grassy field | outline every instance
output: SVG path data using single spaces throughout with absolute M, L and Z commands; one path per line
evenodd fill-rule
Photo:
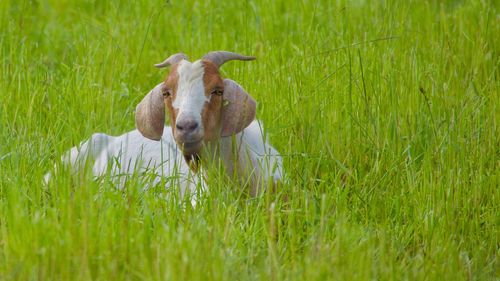
M 500 18 L 498 2 L 490 1 L 232 1 L 1 1 L 0 9 L 0 280 L 445 280 L 500 280 L 500 61 L 499 56 Z M 160 188 L 141 193 L 139 185 L 130 183 L 124 191 L 92 181 L 90 175 L 76 179 L 63 172 L 57 175 L 54 183 L 44 188 L 42 178 L 64 151 L 97 131 L 117 135 L 133 129 L 135 104 L 167 74 L 151 66 L 179 50 L 196 59 L 211 50 L 229 50 L 259 57 L 255 62 L 231 62 L 223 67 L 223 75 L 239 82 L 259 102 L 257 116 L 264 122 L 272 144 L 283 154 L 290 183 L 277 194 L 266 193 L 252 200 L 237 185 L 220 176 L 211 177 L 210 190 L 195 209 L 164 196 L 171 191 Z

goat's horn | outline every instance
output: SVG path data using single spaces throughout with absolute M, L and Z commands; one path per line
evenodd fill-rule
M 222 66 L 225 62 L 232 60 L 239 60 L 246 61 L 253 60 L 256 58 L 252 56 L 246 56 L 239 54 L 231 52 L 223 51 L 213 51 L 215 52 L 210 52 L 204 56 L 203 57 L 202 59 L 205 59 L 210 61 L 217 65 L 218 67 Z
M 172 55 L 162 62 L 154 65 L 155 67 L 160 68 L 166 67 L 178 63 L 182 60 L 185 59 L 187 60 L 189 58 L 183 53 L 178 53 Z

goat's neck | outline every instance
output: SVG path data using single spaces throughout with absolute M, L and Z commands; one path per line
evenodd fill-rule
M 195 156 L 185 156 L 186 161 L 193 172 L 199 172 L 201 166 L 205 167 L 204 171 L 209 167 L 221 168 L 222 165 L 225 171 L 226 171 L 227 175 L 232 176 L 240 172 L 239 166 L 243 164 L 241 157 L 239 157 L 242 139 L 241 134 L 238 134 L 233 137 L 222 137 L 216 141 L 205 144 L 203 152 L 201 157 Z
M 254 160 L 250 154 L 249 155 L 245 148 L 245 141 L 243 137 L 243 132 L 230 137 L 221 137 L 217 142 L 213 142 L 205 145 L 203 155 L 194 164 L 190 164 L 190 168 L 197 173 L 202 173 L 202 177 L 207 177 L 207 173 L 210 167 L 214 167 L 216 170 L 222 168 L 229 177 L 240 179 L 245 183 L 250 183 L 250 195 L 255 196 L 258 191 L 258 172 L 254 166 Z

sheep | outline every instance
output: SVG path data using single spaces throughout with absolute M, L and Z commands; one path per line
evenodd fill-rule
M 191 63 L 183 53 L 174 54 L 155 66 L 159 68 L 171 66 L 171 70 L 164 81 L 153 88 L 141 101 L 136 108 L 135 118 L 137 130 L 115 137 L 104 134 L 96 134 L 64 154 L 62 161 L 78 172 L 91 157 L 93 161 L 92 172 L 95 177 L 108 173 L 112 176 L 121 176 L 118 184 L 123 185 L 128 175 L 150 172 L 154 175 L 152 185 L 160 183 L 163 178 L 175 175 L 183 196 L 187 192 L 193 195 L 196 203 L 197 190 L 207 190 L 204 169 L 212 166 L 223 167 L 227 175 L 234 176 L 243 184 L 248 183 L 250 196 L 256 196 L 264 188 L 275 185 L 284 180 L 282 159 L 277 150 L 269 144 L 263 133 L 263 127 L 260 121 L 255 120 L 256 102 L 239 84 L 232 80 L 222 78 L 218 69 L 226 62 L 232 60 L 248 61 L 256 58 L 225 51 L 215 51 L 207 54 L 200 59 Z M 167 110 L 171 126 L 165 126 L 165 106 Z M 166 187 L 170 186 L 173 182 L 167 182 Z

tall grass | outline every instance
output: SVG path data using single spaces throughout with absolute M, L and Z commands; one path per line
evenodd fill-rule
M 4 1 L 0 2 L 0 280 L 277 280 L 316 280 L 333 279 L 356 280 L 494 280 L 500 277 L 500 151 L 499 6 L 493 1 L 81 1 Z M 142 193 L 138 184 L 130 183 L 125 190 L 117 190 L 108 183 L 96 183 L 88 176 L 76 178 L 61 172 L 49 187 L 42 186 L 42 177 L 67 149 L 96 132 L 118 135 L 134 128 L 133 110 L 143 95 L 166 75 L 151 66 L 174 52 L 183 51 L 194 60 L 210 50 L 230 50 L 259 57 L 256 62 L 231 62 L 223 67 L 223 74 L 239 82 L 258 102 L 258 118 L 263 120 L 272 144 L 282 153 L 291 182 L 276 194 L 266 193 L 252 200 L 237 185 L 214 172 L 210 180 L 210 189 L 195 209 L 164 195 L 176 191 L 159 188 Z

